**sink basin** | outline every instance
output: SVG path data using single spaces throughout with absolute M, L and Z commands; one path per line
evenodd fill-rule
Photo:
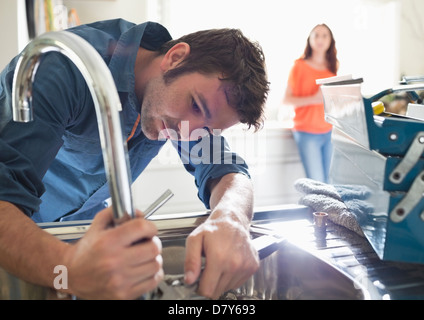
M 240 288 L 224 293 L 220 299 L 248 299 L 269 300 L 304 299 L 368 299 L 369 295 L 367 290 L 351 276 L 335 267 L 303 247 L 297 245 L 286 231 L 302 228 L 311 228 L 311 212 L 309 208 L 301 206 L 281 207 L 258 210 L 255 214 L 251 234 L 254 239 L 264 236 L 279 238 L 284 237 L 284 241 L 280 241 L 273 245 L 261 261 L 259 270 Z M 207 218 L 208 212 L 152 216 L 151 220 L 157 225 L 163 246 L 164 271 L 167 276 L 183 274 L 185 247 L 185 238 L 193 229 Z M 29 284 L 8 274 L 0 268 L 0 299 L 53 299 L 64 298 L 57 295 L 54 290 Z M 64 241 L 72 241 L 81 237 L 89 225 L 89 221 L 80 222 L 39 224 L 40 226 Z M 194 293 L 189 299 L 203 299 Z
M 219 299 L 232 300 L 248 300 L 252 299 L 259 300 L 324 300 L 328 299 L 333 300 L 341 299 L 345 300 L 368 299 L 368 293 L 350 278 L 327 263 L 304 250 L 290 243 L 282 243 L 279 249 L 261 261 L 259 271 L 241 287 L 223 294 Z M 163 246 L 164 270 L 166 275 L 177 275 L 183 273 L 185 248 L 182 242 L 164 241 Z M 201 299 L 201 297 L 195 295 L 190 298 Z

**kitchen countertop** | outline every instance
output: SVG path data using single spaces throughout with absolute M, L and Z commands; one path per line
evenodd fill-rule
M 399 300 L 424 299 L 424 264 L 418 264 L 381 260 L 374 251 L 367 239 L 343 227 L 328 221 L 325 233 L 316 231 L 311 215 L 302 219 L 295 218 L 291 221 L 277 222 L 270 223 L 267 227 L 276 230 L 285 237 L 293 244 L 309 252 L 328 263 L 361 284 L 368 291 L 370 300 Z

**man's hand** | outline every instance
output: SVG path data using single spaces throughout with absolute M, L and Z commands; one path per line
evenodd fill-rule
M 86 234 L 75 245 L 70 245 L 66 256 L 65 265 L 68 270 L 69 292 L 80 298 L 89 299 L 135 299 L 154 289 L 163 278 L 161 250 L 161 242 L 157 236 L 157 229 L 153 223 L 142 218 L 136 218 L 112 228 L 112 208 L 108 208 L 98 213 Z
M 186 242 L 185 280 L 188 284 L 192 284 L 200 276 L 202 259 L 202 255 L 205 256 L 205 266 L 200 279 L 198 293 L 204 296 L 216 299 L 225 291 L 239 287 L 258 270 L 259 266 L 258 254 L 251 241 L 249 231 L 250 223 L 253 213 L 253 192 L 251 181 L 245 176 L 241 174 L 228 174 L 210 183 L 211 195 L 210 205 L 213 209 L 209 218 L 189 235 Z
M 204 269 L 200 279 L 198 293 L 203 296 L 215 299 L 226 291 L 240 287 L 259 268 L 259 261 L 258 254 L 251 242 L 249 232 L 238 223 L 228 218 L 220 219 L 209 219 L 190 234 L 186 242 L 186 254 L 185 267 L 186 273 L 185 281 L 189 284 L 193 283 L 200 275 L 202 254 L 206 257 Z

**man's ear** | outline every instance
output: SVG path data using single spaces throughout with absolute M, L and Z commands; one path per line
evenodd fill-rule
M 189 55 L 190 51 L 190 47 L 187 43 L 183 42 L 181 42 L 174 45 L 174 46 L 170 48 L 163 58 L 162 61 L 160 65 L 161 69 L 165 72 L 169 70 L 174 68 Z

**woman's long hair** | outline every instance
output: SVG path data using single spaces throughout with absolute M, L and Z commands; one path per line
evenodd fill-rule
M 337 57 L 337 50 L 335 44 L 335 40 L 333 34 L 331 30 L 327 25 L 323 23 L 324 24 L 319 24 L 317 25 L 312 29 L 310 33 L 311 34 L 314 29 L 320 26 L 322 26 L 326 27 L 329 31 L 331 37 L 331 41 L 330 46 L 326 53 L 326 58 L 328 66 L 328 69 L 335 74 L 337 74 L 337 72 L 339 65 Z M 302 59 L 306 59 L 312 56 L 312 49 L 309 42 L 310 38 L 310 35 L 309 35 L 307 39 L 306 46 L 303 54 L 301 57 Z

